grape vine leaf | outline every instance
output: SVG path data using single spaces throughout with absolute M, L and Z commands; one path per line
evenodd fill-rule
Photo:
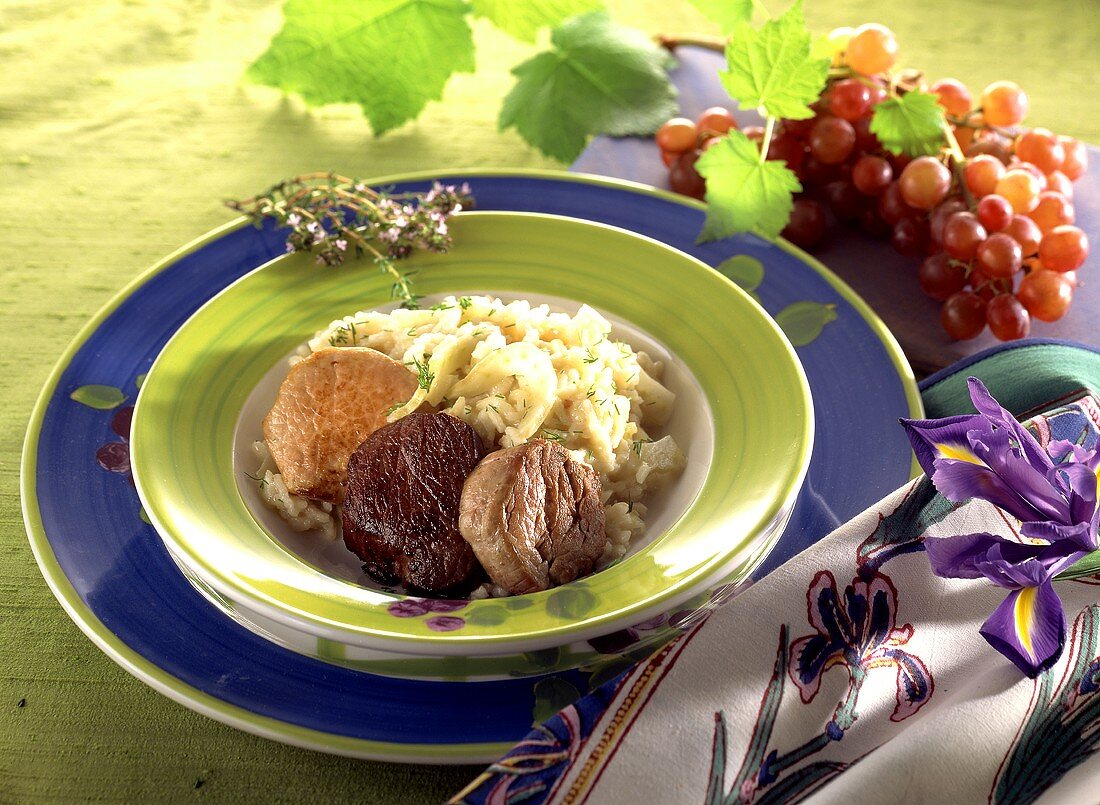
M 875 106 L 869 130 L 878 138 L 883 147 L 895 154 L 904 153 L 912 156 L 933 155 L 939 152 L 944 142 L 943 125 L 945 120 L 943 108 L 939 104 L 935 94 L 917 90 L 883 101 Z
M 782 16 L 764 23 L 758 30 L 745 22 L 737 28 L 726 47 L 727 70 L 720 73 L 720 77 L 728 92 L 744 108 L 762 108 L 769 116 L 793 119 L 807 119 L 815 115 L 808 105 L 820 97 L 828 76 L 830 58 L 817 58 L 811 55 L 811 36 L 804 19 L 801 0 L 797 0 Z
M 706 180 L 707 218 L 697 241 L 702 242 L 719 239 L 741 232 L 754 230 L 769 238 L 776 237 L 786 224 L 793 208 L 793 193 L 800 191 L 801 186 L 795 175 L 782 160 L 761 161 L 758 146 L 739 131 L 731 130 L 729 134 L 704 152 L 694 166 Z
M 554 30 L 551 37 L 553 49 L 539 54 L 511 70 L 518 80 L 504 100 L 498 121 L 501 130 L 513 127 L 542 153 L 565 162 L 572 161 L 583 149 L 590 135 L 604 133 L 618 136 L 650 134 L 677 112 L 676 93 L 666 73 L 670 57 L 640 32 L 614 25 L 605 12 L 595 12 L 572 18 Z
M 417 117 L 429 100 L 440 100 L 445 83 L 454 72 L 474 72 L 474 46 L 463 0 L 373 0 L 368 4 L 357 0 L 288 0 L 284 7 L 284 25 L 263 54 L 246 70 L 249 80 L 299 94 L 310 105 L 348 102 L 359 104 L 377 135 Z
M 524 0 L 520 2 L 513 0 L 471 0 L 471 6 L 475 15 L 489 19 L 495 26 L 517 39 L 529 42 L 534 42 L 538 30 L 545 26 L 555 26 L 572 16 L 601 9 L 603 5 L 602 0 Z
M 753 15 L 754 5 L 753 0 L 689 0 L 692 4 L 709 19 L 717 23 L 724 34 L 731 34 L 740 24 L 750 22 Z

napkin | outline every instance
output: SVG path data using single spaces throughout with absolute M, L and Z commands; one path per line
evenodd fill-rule
M 982 580 L 941 579 L 931 574 L 922 538 L 981 531 L 1009 535 L 1017 524 L 987 502 L 950 503 L 922 476 L 886 497 L 744 591 L 710 617 L 643 662 L 547 720 L 451 800 L 458 803 L 629 802 L 769 803 L 802 802 L 971 802 L 1094 801 L 1100 741 L 1100 576 L 1055 582 L 1069 624 L 1065 649 L 1056 665 L 1031 681 L 985 642 L 978 629 L 1005 593 Z M 1062 438 L 1093 448 L 1100 433 L 1100 402 L 1092 392 L 1031 418 L 1028 425 L 1043 445 Z M 932 408 L 951 401 L 958 372 L 981 374 L 979 359 L 932 378 Z M 1059 397 L 1082 384 L 1065 378 L 1039 387 Z M 1004 365 L 1026 366 L 1029 358 L 1023 353 Z

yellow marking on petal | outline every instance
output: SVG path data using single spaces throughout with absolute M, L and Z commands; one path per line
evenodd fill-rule
M 1021 643 L 1033 660 L 1035 656 L 1033 648 L 1031 631 L 1034 621 L 1034 602 L 1038 591 L 1038 587 L 1024 587 L 1020 592 L 1015 603 L 1014 612 L 1015 627 Z
M 982 466 L 984 466 L 984 462 L 980 459 L 971 451 L 967 448 L 960 445 L 954 445 L 943 443 L 936 443 L 935 446 L 941 457 L 945 459 L 962 461 Z

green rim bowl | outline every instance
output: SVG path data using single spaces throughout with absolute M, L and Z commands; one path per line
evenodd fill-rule
M 562 217 L 524 213 L 469 212 L 453 219 L 454 248 L 446 255 L 418 254 L 404 263 L 421 295 L 490 292 L 505 299 L 551 297 L 586 304 L 658 343 L 698 386 L 703 403 L 695 410 L 674 409 L 673 417 L 708 430 L 707 467 L 695 467 L 699 488 L 640 549 L 612 567 L 575 582 L 534 595 L 471 602 L 461 611 L 463 627 L 444 632 L 433 617 L 396 617 L 402 596 L 333 577 L 286 549 L 254 516 L 242 495 L 234 459 L 235 431 L 249 395 L 272 369 L 328 322 L 363 309 L 392 305 L 389 280 L 366 260 L 335 269 L 316 267 L 309 255 L 291 253 L 254 270 L 209 301 L 180 328 L 157 358 L 142 387 L 132 421 L 132 466 L 137 489 L 148 515 L 176 560 L 231 602 L 323 638 L 411 654 L 485 654 L 537 649 L 605 634 L 672 609 L 723 579 L 788 518 L 810 462 L 814 425 L 810 390 L 795 352 L 773 320 L 740 288 L 696 259 L 656 241 L 614 227 Z

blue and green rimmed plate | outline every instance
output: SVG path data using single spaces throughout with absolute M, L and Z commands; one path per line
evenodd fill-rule
M 460 213 L 451 224 L 456 246 L 445 255 L 418 253 L 404 265 L 429 303 L 445 295 L 489 293 L 506 301 L 557 298 L 570 313 L 587 303 L 612 320 L 611 338 L 653 343 L 678 396 L 668 425 L 687 454 L 687 468 L 649 513 L 644 545 L 614 566 L 559 588 L 523 597 L 522 607 L 504 609 L 494 600 L 473 601 L 447 617 L 447 630 L 434 629 L 436 619 L 392 615 L 404 596 L 341 579 L 296 556 L 260 522 L 240 487 L 248 488 L 248 449 L 235 434 L 239 424 L 255 431 L 261 412 L 242 422 L 251 393 L 273 370 L 285 375 L 285 357 L 332 321 L 360 310 L 390 306 L 390 279 L 366 260 L 319 271 L 309 254 L 286 254 L 252 272 L 212 299 L 181 327 L 161 352 L 143 385 L 131 426 L 132 469 L 144 508 L 178 560 L 224 598 L 327 640 L 416 655 L 452 655 L 536 651 L 598 637 L 682 609 L 688 600 L 749 572 L 759 548 L 789 517 L 809 463 L 813 439 L 813 413 L 809 387 L 794 351 L 776 324 L 742 289 L 699 261 L 654 240 L 604 224 L 527 212 L 476 211 Z
M 31 544 L 47 582 L 74 621 L 116 662 L 161 692 L 199 712 L 259 735 L 324 751 L 406 762 L 475 762 L 498 756 L 529 729 L 535 703 L 551 689 L 556 697 L 565 686 L 583 692 L 591 680 L 583 671 L 560 675 L 553 687 L 537 678 L 477 682 L 427 682 L 379 677 L 306 658 L 264 640 L 221 614 L 184 580 L 155 531 L 145 522 L 123 461 L 127 446 L 127 412 L 139 381 L 170 337 L 203 304 L 233 282 L 283 252 L 283 234 L 234 222 L 169 256 L 125 289 L 83 329 L 55 368 L 32 415 L 24 450 L 22 484 L 24 512 Z M 899 348 L 879 321 L 851 291 L 825 269 L 789 245 L 747 236 L 699 246 L 693 242 L 704 217 L 701 204 L 639 185 L 571 174 L 472 171 L 463 173 L 390 177 L 380 181 L 403 190 L 425 189 L 433 179 L 470 182 L 481 210 L 531 211 L 572 216 L 626 228 L 669 244 L 714 266 L 739 255 L 739 267 L 753 266 L 753 291 L 793 338 L 815 401 L 817 435 L 809 473 L 788 528 L 764 566 L 780 563 L 906 480 L 910 474 L 909 451 L 895 418 L 922 415 L 917 389 Z

